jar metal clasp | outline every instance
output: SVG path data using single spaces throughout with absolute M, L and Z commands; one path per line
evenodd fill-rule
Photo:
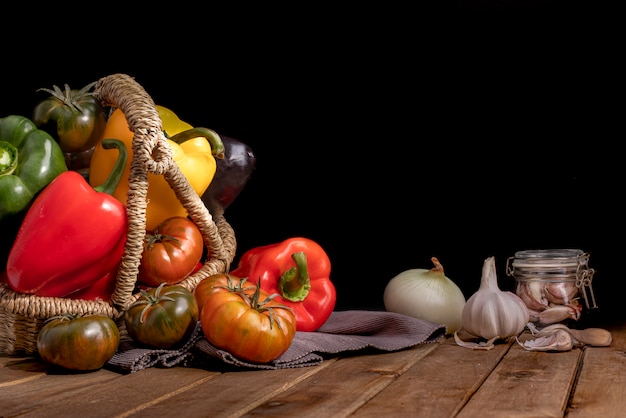
M 578 256 L 578 267 L 576 275 L 576 285 L 580 290 L 585 300 L 585 303 L 588 309 L 597 308 L 596 301 L 592 286 L 592 280 L 595 273 L 594 269 L 588 267 L 589 255 L 588 253 L 583 253 Z

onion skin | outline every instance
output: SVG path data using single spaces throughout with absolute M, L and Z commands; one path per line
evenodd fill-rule
M 447 334 L 451 335 L 461 328 L 462 313 L 465 303 L 465 298 L 461 290 L 452 280 L 445 276 L 443 268 L 436 257 L 430 258 L 436 267 L 432 269 L 410 269 L 402 272 L 390 280 L 385 289 L 383 298 L 386 311 L 403 314 L 437 324 L 445 325 Z

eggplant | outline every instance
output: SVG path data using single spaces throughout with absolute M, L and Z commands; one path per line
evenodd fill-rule
M 238 140 L 231 137 L 220 135 L 224 148 L 224 158 L 220 159 L 216 157 L 216 171 L 213 179 L 206 191 L 202 194 L 201 198 L 205 205 L 213 216 L 222 216 L 226 210 L 235 200 L 248 182 L 256 166 L 256 156 L 250 146 Z

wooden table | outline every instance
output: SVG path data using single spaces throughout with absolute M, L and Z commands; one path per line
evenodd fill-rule
M 439 343 L 419 346 L 398 352 L 366 354 L 328 358 L 320 365 L 302 368 L 278 370 L 219 370 L 182 367 L 148 369 L 124 375 L 104 368 L 95 372 L 67 374 L 56 372 L 34 357 L 0 356 L 0 417 L 123 417 L 132 416 L 167 417 L 178 416 L 237 417 L 241 416 L 290 417 L 534 417 L 626 417 L 626 324 L 605 326 L 614 336 L 610 347 L 583 347 L 564 352 L 531 352 L 524 349 L 514 340 L 496 345 L 491 351 L 473 350 L 456 345 L 453 336 Z M 527 338 L 531 335 L 526 330 L 519 338 Z

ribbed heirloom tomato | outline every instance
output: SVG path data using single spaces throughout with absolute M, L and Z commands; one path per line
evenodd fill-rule
M 223 273 L 218 273 L 207 277 L 199 282 L 194 289 L 193 293 L 201 314 L 203 307 L 210 296 L 215 293 L 223 293 L 227 291 L 243 292 L 245 294 L 249 296 L 253 295 L 257 286 L 247 280 L 243 281 L 238 277 Z
M 256 363 L 266 363 L 274 360 L 287 351 L 295 335 L 296 329 L 296 317 L 291 309 L 274 300 L 275 295 L 270 295 L 259 287 L 233 275 L 220 273 L 205 278 L 195 287 L 194 296 L 203 304 L 200 308 L 200 319 L 203 332 L 209 342 L 218 348 L 225 350 L 241 359 Z

